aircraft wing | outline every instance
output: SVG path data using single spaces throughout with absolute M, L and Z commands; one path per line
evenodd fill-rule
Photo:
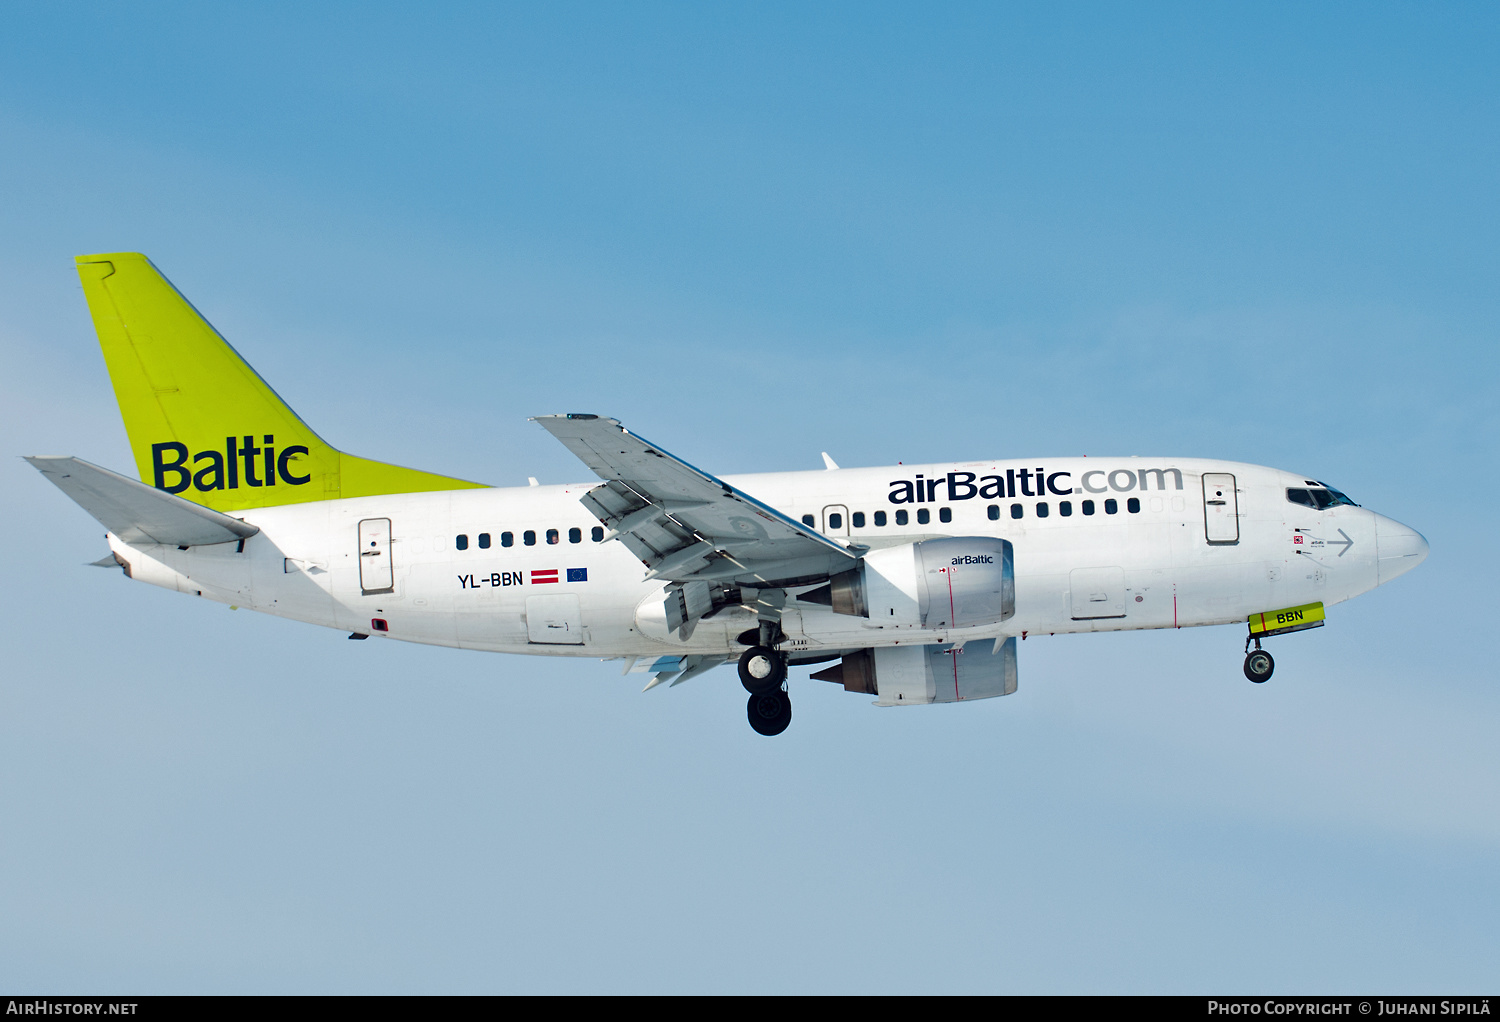
M 39 456 L 25 459 L 116 536 L 130 544 L 150 543 L 179 546 L 207 545 L 242 540 L 258 533 L 260 528 L 74 457 Z
M 648 566 L 647 577 L 678 582 L 711 581 L 763 588 L 812 583 L 852 567 L 866 547 L 840 544 L 625 429 L 616 419 L 571 413 L 534 418 L 606 482 L 589 491 L 580 501 L 610 530 L 605 539 L 617 538 Z

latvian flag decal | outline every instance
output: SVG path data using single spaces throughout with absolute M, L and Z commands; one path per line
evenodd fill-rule
M 557 583 L 564 580 L 559 577 L 559 569 L 544 569 L 542 570 L 532 570 L 530 576 L 531 584 Z M 588 578 L 586 568 L 568 568 L 566 572 L 566 582 L 586 582 Z

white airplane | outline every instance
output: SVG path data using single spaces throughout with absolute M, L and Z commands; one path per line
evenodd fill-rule
M 1029 635 L 1249 623 L 1243 672 L 1253 683 L 1268 680 L 1275 666 L 1261 639 L 1323 625 L 1325 609 L 1409 572 L 1427 556 L 1428 544 L 1416 531 L 1357 505 L 1334 487 L 1299 473 L 1233 462 L 1166 458 L 1058 458 L 841 469 L 824 453 L 825 470 L 717 477 L 690 465 L 610 419 L 588 413 L 536 417 L 601 480 L 561 486 L 491 487 L 352 457 L 330 447 L 308 428 L 142 255 L 120 253 L 78 257 L 78 266 L 142 482 L 68 456 L 27 459 L 106 528 L 110 554 L 98 563 L 155 586 L 367 636 L 506 653 L 624 659 L 626 671 L 675 685 L 735 660 L 756 732 L 777 735 L 791 722 L 787 667 L 830 663 L 812 676 L 894 707 L 989 698 L 1017 690 L 1016 639 Z

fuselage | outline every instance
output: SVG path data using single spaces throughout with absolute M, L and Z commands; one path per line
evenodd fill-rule
M 838 651 L 904 644 L 954 643 L 995 636 L 1197 626 L 1246 621 L 1250 615 L 1303 604 L 1336 605 L 1419 564 L 1428 549 L 1418 533 L 1350 503 L 1319 510 L 1288 499 L 1288 491 L 1322 485 L 1303 475 L 1254 465 L 1194 459 L 1072 458 L 808 471 L 724 477 L 731 484 L 831 537 L 879 550 L 939 537 L 998 537 L 1014 545 L 1015 614 L 1002 623 L 964 629 L 925 629 L 919 621 L 837 614 L 826 606 L 789 600 L 780 620 L 788 653 L 809 658 Z M 756 615 L 745 607 L 724 607 L 685 632 L 669 629 L 661 609 L 665 582 L 645 580 L 645 567 L 620 542 L 599 542 L 605 531 L 578 501 L 596 483 L 397 494 L 272 507 L 237 514 L 261 530 L 243 543 L 193 547 L 132 546 L 111 535 L 110 544 L 133 578 L 217 601 L 355 633 L 487 651 L 610 658 L 677 653 L 732 656 L 745 646 Z

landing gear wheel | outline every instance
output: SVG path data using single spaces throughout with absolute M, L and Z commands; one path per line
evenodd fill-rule
M 739 659 L 738 668 L 739 677 L 745 690 L 753 695 L 773 690 L 779 689 L 786 677 L 786 664 L 784 658 L 776 651 L 767 647 L 756 645 L 745 651 Z
M 1244 673 L 1247 679 L 1254 683 L 1263 683 L 1271 677 L 1274 669 L 1274 661 L 1270 653 L 1262 649 L 1256 649 L 1247 655 L 1244 662 Z
M 786 730 L 791 720 L 791 704 L 787 693 L 778 688 L 766 692 L 750 695 L 747 708 L 748 719 L 753 730 L 764 736 L 775 736 Z

